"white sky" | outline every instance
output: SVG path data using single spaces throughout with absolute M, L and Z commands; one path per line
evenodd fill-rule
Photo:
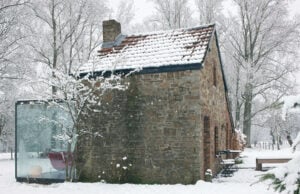
M 132 0 L 134 1 L 135 13 L 134 23 L 141 23 L 145 17 L 151 16 L 154 11 L 154 4 L 150 1 L 152 0 Z M 289 0 L 290 8 L 292 16 L 293 15 L 298 14 L 296 13 L 300 14 L 300 0 Z M 109 4 L 113 10 L 116 10 L 119 4 L 122 0 L 108 0 Z M 225 0 L 223 5 L 226 10 L 227 8 L 227 11 L 231 11 L 232 5 L 233 4 L 229 2 L 232 0 Z M 194 6 L 193 5 L 194 0 L 190 0 L 192 9 L 193 9 Z
M 151 16 L 154 10 L 154 6 L 153 3 L 148 0 L 134 0 L 135 6 L 136 14 L 135 18 L 137 22 L 138 23 L 142 22 L 145 17 L 150 16 Z
M 135 15 L 134 19 L 134 23 L 140 23 L 144 20 L 143 19 L 152 14 L 154 10 L 154 6 L 153 3 L 148 0 L 132 0 L 134 1 Z M 117 9 L 119 4 L 122 0 L 108 0 L 109 3 L 108 4 L 114 11 Z
M 290 8 L 291 12 L 293 15 L 298 14 L 300 14 L 300 0 L 293 0 L 295 1 L 289 4 L 291 5 Z

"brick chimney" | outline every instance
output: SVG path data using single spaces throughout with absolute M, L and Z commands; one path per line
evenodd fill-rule
M 121 34 L 121 27 L 120 23 L 115 20 L 106 20 L 108 21 L 103 21 L 103 25 L 102 23 L 103 29 L 103 43 L 110 42 L 111 42 L 115 41 L 118 35 Z

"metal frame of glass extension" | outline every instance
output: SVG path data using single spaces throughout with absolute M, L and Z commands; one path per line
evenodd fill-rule
M 31 100 L 27 101 L 18 101 L 15 105 L 15 179 L 20 182 L 41 183 L 49 184 L 48 183 L 64 182 L 65 178 L 64 162 L 62 159 L 66 156 L 67 150 L 66 142 L 61 139 L 57 138 L 65 130 L 72 127 L 70 116 L 67 112 L 65 112 L 57 106 L 53 106 L 51 102 L 54 101 L 44 101 Z M 62 103 L 63 106 L 63 102 L 55 102 L 58 103 Z

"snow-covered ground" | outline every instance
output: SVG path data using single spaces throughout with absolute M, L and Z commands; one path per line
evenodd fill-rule
M 123 184 L 88 183 L 65 183 L 48 185 L 44 185 L 21 183 L 16 183 L 14 176 L 14 161 L 10 159 L 10 154 L 0 154 L 0 193 L 17 194 L 46 194 L 50 193 L 69 194 L 69 193 L 76 194 L 88 193 L 91 194 L 142 194 L 212 194 L 241 194 L 239 193 L 248 194 L 271 194 L 275 193 L 266 182 L 262 183 L 256 183 L 260 175 L 264 172 L 254 171 L 255 163 L 255 158 L 264 156 L 271 157 L 293 157 L 297 154 L 292 154 L 290 149 L 286 149 L 279 151 L 262 150 L 252 149 L 246 149 L 242 154 L 243 164 L 239 165 L 240 169 L 231 177 L 225 178 L 225 177 L 213 179 L 213 183 L 210 183 L 199 181 L 194 185 L 145 185 Z M 276 164 L 277 166 L 283 164 Z M 275 165 L 268 165 L 269 167 Z

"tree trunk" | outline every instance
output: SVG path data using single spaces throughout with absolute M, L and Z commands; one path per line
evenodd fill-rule
M 272 138 L 272 144 L 273 150 L 276 142 L 275 138 L 274 129 L 271 129 L 270 134 Z
M 52 23 L 53 47 L 53 54 L 52 71 L 52 78 L 55 80 L 56 77 L 55 72 L 57 68 L 58 53 L 57 46 L 57 26 L 55 18 L 55 4 L 54 0 L 52 0 L 52 6 L 51 15 Z M 53 98 L 56 98 L 57 92 L 57 87 L 53 85 L 52 86 L 52 94 Z
M 289 144 L 291 147 L 293 144 L 293 142 L 291 137 L 289 133 L 287 136 L 288 137 L 286 137 Z
M 236 73 L 235 92 L 235 100 L 236 102 L 235 107 L 236 105 L 235 110 L 235 121 L 234 125 L 236 129 L 240 129 L 240 123 L 241 117 L 240 119 L 241 114 L 241 110 L 240 97 L 240 67 L 238 64 L 236 71 L 237 71 Z
M 13 148 L 9 149 L 11 150 L 11 160 L 15 159 L 14 158 L 13 153 Z
M 277 150 L 280 150 L 280 143 L 281 139 L 280 141 L 280 136 L 277 136 Z
M 67 147 L 66 162 L 65 160 L 66 164 L 66 168 L 65 170 L 66 176 L 65 181 L 70 182 L 71 182 L 72 178 L 72 164 L 73 164 L 71 161 L 71 166 L 69 166 L 70 160 L 72 160 L 71 153 L 72 155 L 71 148 L 71 144 L 72 143 L 68 142 Z
M 243 133 L 247 136 L 246 139 L 246 147 L 250 148 L 251 146 L 251 120 L 252 106 L 253 92 L 253 88 L 251 83 L 247 83 L 246 85 L 245 96 L 244 112 L 243 129 Z
M 236 99 L 236 104 L 235 119 L 235 126 L 238 130 L 240 126 L 240 106 L 239 99 Z

